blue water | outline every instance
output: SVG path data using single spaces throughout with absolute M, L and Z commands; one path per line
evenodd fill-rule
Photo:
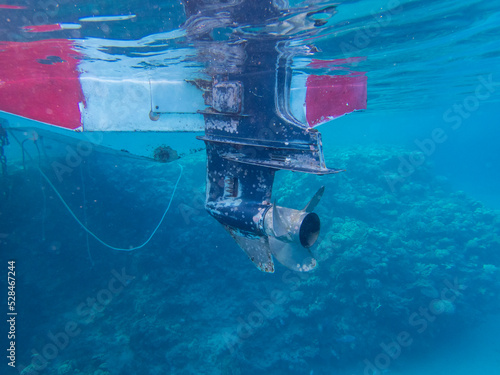
M 53 162 L 64 160 L 66 143 L 47 138 L 40 159 L 26 160 L 24 169 L 14 140 L 7 148 L 10 175 L 1 178 L 0 223 L 2 311 L 7 312 L 7 259 L 16 259 L 16 369 L 10 368 L 3 356 L 0 374 L 255 374 L 416 375 L 441 373 L 500 375 L 500 195 L 500 114 L 500 1 L 365 1 L 340 2 L 333 16 L 319 34 L 293 35 L 297 49 L 313 43 L 319 51 L 313 57 L 323 60 L 367 56 L 353 67 L 368 76 L 368 108 L 320 126 L 328 166 L 346 169 L 342 174 L 321 177 L 280 171 L 273 191 L 281 204 L 301 209 L 320 186 L 326 185 L 326 193 L 316 212 L 322 219 L 322 233 L 313 251 L 319 263 L 314 273 L 298 274 L 277 265 L 274 275 L 258 271 L 222 227 L 204 211 L 206 159 L 203 151 L 177 161 L 185 168 L 165 220 L 147 247 L 133 252 L 111 251 L 86 234 L 57 197 L 59 193 L 73 212 L 102 240 L 116 247 L 129 248 L 145 242 L 166 210 L 179 174 L 178 162 L 163 164 L 112 155 L 95 150 L 85 157 L 60 181 L 54 180 L 55 192 L 37 171 L 38 164 L 48 173 Z M 27 41 L 57 37 L 89 40 L 102 54 L 91 59 L 107 61 L 112 72 L 115 60 L 135 59 L 137 69 L 152 69 L 147 54 L 189 78 L 203 67 L 182 32 L 183 12 L 181 2 L 77 2 L 15 3 L 28 6 L 25 12 L 0 9 L 0 40 Z M 40 23 L 78 23 L 83 16 L 136 14 L 133 20 L 82 24 L 80 29 L 51 34 L 21 32 L 18 27 Z M 296 74 L 309 72 L 306 54 L 293 61 Z M 8 324 L 1 324 L 2 350 L 9 348 Z M 250 25 L 241 32 L 252 33 L 264 25 Z M 326 6 L 329 2 L 309 1 L 309 6 Z M 289 1 L 291 9 L 303 6 L 299 1 Z

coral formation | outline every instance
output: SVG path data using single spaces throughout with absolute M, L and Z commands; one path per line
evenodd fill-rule
M 50 300 L 54 308 L 43 316 L 49 323 L 34 327 L 30 345 L 40 351 L 47 340 L 47 331 L 60 330 L 68 320 L 76 322 L 81 331 L 48 366 L 52 373 L 121 374 L 252 374 L 256 372 L 274 374 L 331 374 L 333 369 L 348 367 L 362 371 L 366 358 L 373 358 L 381 352 L 381 345 L 400 339 L 412 340 L 405 352 L 434 345 L 435 340 L 478 323 L 484 314 L 500 312 L 500 222 L 498 214 L 460 192 L 452 191 L 444 178 L 435 175 L 430 165 L 422 164 L 408 177 L 394 185 L 390 183 L 400 159 L 409 153 L 401 148 L 377 146 L 339 149 L 327 163 L 347 170 L 335 176 L 321 177 L 291 173 L 280 173 L 274 192 L 282 204 L 301 209 L 321 184 L 326 184 L 327 190 L 317 212 L 322 219 L 322 232 L 314 253 L 318 260 L 318 270 L 309 274 L 297 274 L 279 267 L 272 276 L 259 273 L 226 234 L 203 210 L 204 190 L 204 162 L 202 154 L 183 161 L 186 171 L 172 210 L 164 226 L 148 248 L 132 253 L 113 253 L 93 242 L 91 248 L 96 264 L 90 269 L 80 228 L 68 222 L 67 215 L 50 193 L 49 202 L 51 224 L 46 224 L 47 244 L 57 240 L 61 251 L 54 253 L 45 245 L 32 248 L 37 264 L 25 264 L 27 272 L 41 266 L 52 269 L 60 277 L 51 278 L 35 273 L 19 279 L 26 291 L 36 283 L 39 293 L 31 297 L 43 307 Z M 89 172 L 87 187 L 89 225 L 120 246 L 141 242 L 160 215 L 177 174 L 175 165 L 154 166 L 122 160 L 118 172 L 116 158 L 92 154 L 86 161 Z M 108 302 L 89 306 L 87 298 L 97 299 L 112 277 L 109 271 L 123 268 L 135 278 Z M 34 233 L 31 227 L 13 226 L 8 240 L 11 247 L 24 248 Z M 71 186 L 80 186 L 75 173 L 61 187 L 65 196 L 72 197 Z M 84 316 L 78 308 L 83 304 L 90 312 Z M 33 203 L 34 213 L 41 208 L 40 203 Z M 23 362 L 30 363 L 27 347 Z M 75 194 L 73 206 L 81 205 Z

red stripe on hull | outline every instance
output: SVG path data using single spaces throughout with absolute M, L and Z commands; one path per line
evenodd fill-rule
M 306 94 L 306 119 L 309 125 L 312 127 L 351 112 L 355 110 L 366 109 L 367 99 L 367 78 L 363 73 L 357 74 L 332 76 L 326 75 L 309 75 L 306 82 L 307 89 Z
M 35 25 L 25 26 L 21 28 L 27 32 L 47 32 L 58 31 L 62 30 L 62 28 L 60 24 L 51 24 L 47 25 Z
M 4 9 L 15 10 L 28 9 L 24 6 L 17 6 L 4 4 L 0 4 L 0 9 Z
M 81 56 L 75 49 L 72 41 L 55 39 L 32 42 L 10 42 L 0 43 L 0 110 L 43 122 L 70 129 L 75 129 L 81 126 L 81 116 L 79 103 L 84 101 L 84 97 L 80 83 L 77 67 Z

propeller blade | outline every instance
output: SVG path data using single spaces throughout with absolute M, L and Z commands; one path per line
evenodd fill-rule
M 288 227 L 284 221 L 280 216 L 278 206 L 274 202 L 272 209 L 272 215 L 273 230 L 276 236 L 279 237 L 286 236 L 288 233 Z
M 240 232 L 234 230 L 227 226 L 224 227 L 231 235 L 239 246 L 247 255 L 259 270 L 269 273 L 274 273 L 274 263 L 271 254 L 267 238 L 263 236 L 256 236 L 244 235 Z
M 316 266 L 316 262 L 309 250 L 294 242 L 283 242 L 269 235 L 268 239 L 271 252 L 276 259 L 284 266 L 292 270 L 302 272 L 307 272 L 313 270 Z
M 316 207 L 317 205 L 320 201 L 323 195 L 325 188 L 323 185 L 315 194 L 306 206 L 302 211 L 309 213 L 313 211 Z

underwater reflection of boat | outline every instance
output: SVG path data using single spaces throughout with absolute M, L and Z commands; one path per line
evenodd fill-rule
M 197 56 L 205 65 L 204 74 L 208 79 L 186 80 L 174 74 L 167 64 L 151 70 L 137 69 L 137 60 L 121 58 L 114 63 L 98 57 L 103 52 L 88 39 L 55 39 L 30 42 L 7 42 L 2 44 L 0 62 L 6 69 L 1 79 L 0 114 L 9 124 L 7 130 L 23 135 L 31 128 L 39 134 L 59 138 L 70 138 L 78 145 L 85 142 L 112 152 L 170 162 L 201 148 L 187 132 L 201 133 L 197 138 L 205 142 L 207 157 L 207 191 L 206 208 L 227 230 L 258 268 L 267 272 L 274 272 L 273 256 L 288 268 L 298 271 L 309 271 L 317 265 L 309 250 L 319 235 L 320 219 L 313 211 L 324 192 L 321 188 L 303 210 L 294 210 L 272 204 L 272 190 L 275 171 L 288 170 L 322 175 L 340 172 L 325 166 L 320 134 L 315 127 L 333 118 L 366 107 L 366 78 L 364 74 L 352 72 L 342 75 L 311 75 L 294 79 L 291 64 L 294 53 L 289 44 L 294 32 L 303 37 L 325 26 L 335 12 L 335 7 L 330 6 L 287 17 L 286 32 L 277 32 L 279 24 L 275 22 L 286 10 L 276 2 L 243 0 L 230 2 L 184 0 L 186 19 L 184 36 L 196 47 Z M 346 65 L 346 59 L 324 63 Z M 251 25 L 270 25 L 256 30 Z M 226 37 L 219 37 L 222 29 Z

